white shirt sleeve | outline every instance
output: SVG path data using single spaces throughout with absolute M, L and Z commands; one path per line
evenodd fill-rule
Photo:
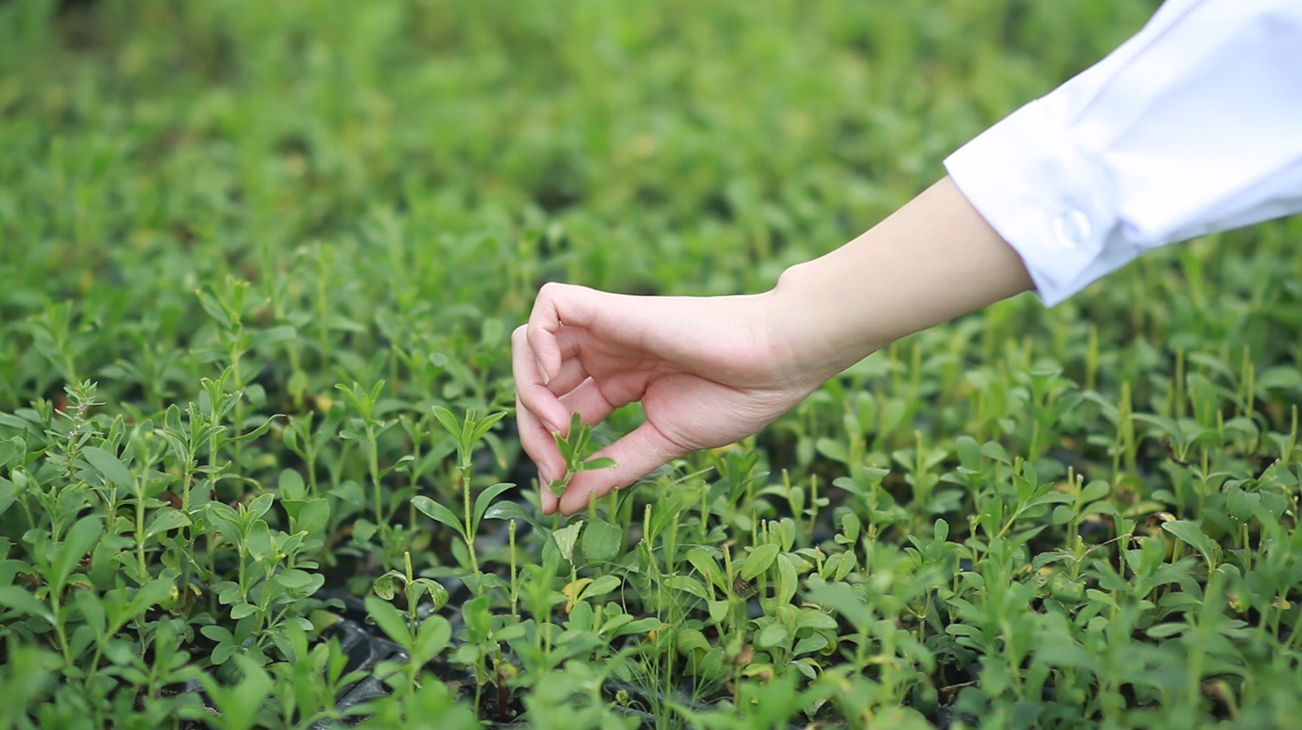
M 953 153 L 944 163 L 953 181 L 985 219 L 1020 253 L 1044 302 L 1051 307 L 1151 248 L 1213 232 L 1302 212 L 1302 0 L 1167 0 L 1145 27 L 1106 58 L 1047 95 L 1024 106 Z

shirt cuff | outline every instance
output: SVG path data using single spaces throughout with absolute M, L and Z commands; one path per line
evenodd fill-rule
M 1054 306 L 1102 276 L 1135 258 L 1139 252 L 1120 236 L 1114 184 L 1103 170 L 1091 163 L 1062 131 L 1068 127 L 1052 96 L 1025 105 L 953 153 L 943 162 L 952 180 L 978 212 L 1021 256 L 1035 285 L 1037 293 L 1047 306 Z

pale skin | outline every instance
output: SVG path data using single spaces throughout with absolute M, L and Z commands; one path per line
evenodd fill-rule
M 647 418 L 641 426 L 595 454 L 612 458 L 617 466 L 577 473 L 559 499 L 546 488 L 540 493 L 543 512 L 572 514 L 586 507 L 590 498 L 633 483 L 661 465 L 695 451 L 729 444 L 759 431 L 802 400 L 826 380 L 894 340 L 1030 289 L 1033 284 L 1019 256 L 982 218 L 947 176 L 864 234 L 828 254 L 785 271 L 774 288 L 761 294 L 711 297 L 647 297 L 607 293 L 580 286 L 549 284 L 541 289 L 528 322 L 513 333 L 513 367 L 517 388 L 517 418 L 522 446 L 538 467 L 542 484 L 562 475 L 566 466 L 551 434 L 567 432 L 572 412 L 589 424 L 599 423 L 620 406 L 640 400 Z

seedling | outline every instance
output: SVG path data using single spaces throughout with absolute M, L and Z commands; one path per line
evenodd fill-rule
M 571 480 L 578 473 L 586 470 L 608 468 L 616 465 L 615 461 L 608 457 L 585 458 L 591 440 L 592 428 L 589 424 L 583 423 L 579 413 L 574 413 L 567 435 L 553 434 L 558 448 L 567 465 L 562 476 L 551 481 L 546 488 L 558 497 L 563 495 Z
M 1147 19 L 1156 3 L 1091 0 L 828 4 L 797 14 L 785 3 L 692 3 L 666 24 L 656 5 L 535 3 L 505 19 L 498 3 L 331 3 L 328 14 L 258 1 L 94 3 L 0 1 L 0 679 L 0 729 L 414 727 L 467 730 L 489 724 L 563 730 L 834 728 L 1290 728 L 1302 711 L 1302 510 L 1298 410 L 1302 392 L 1302 231 L 1296 218 L 1158 249 L 1054 309 L 1023 295 L 892 344 L 830 380 L 760 434 L 673 461 L 631 488 L 591 501 L 582 517 L 542 519 L 535 495 L 512 495 L 511 484 L 533 473 L 514 426 L 511 329 L 528 317 L 541 282 L 558 278 L 612 291 L 699 295 L 771 290 L 784 268 L 856 235 L 926 187 L 939 159 L 999 115 L 1095 62 Z M 585 470 L 611 467 L 592 428 L 575 418 L 556 444 L 566 464 L 538 487 L 559 495 Z M 597 351 L 562 311 L 563 384 L 578 379 Z M 630 404 L 596 427 L 628 434 L 646 415 Z M 371 662 L 393 640 L 411 661 Z M 561 402 L 585 413 L 584 388 Z

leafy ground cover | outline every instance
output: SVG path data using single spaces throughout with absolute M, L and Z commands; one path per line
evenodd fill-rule
M 688 458 L 568 520 L 539 515 L 536 477 L 512 433 L 508 336 L 545 280 L 568 280 L 621 291 L 701 294 L 764 290 L 785 266 L 847 241 L 940 175 L 942 156 L 989 123 L 1088 65 L 1138 28 L 1155 4 L 1094 0 L 883 3 L 324 1 L 320 3 L 7 0 L 0 12 L 0 728 L 319 727 L 362 721 L 369 727 L 704 728 L 868 727 L 1071 728 L 1292 727 L 1302 710 L 1298 619 L 1302 580 L 1297 403 L 1302 399 L 1302 220 L 1286 220 L 1159 251 L 1052 311 L 1027 295 L 898 343 L 832 381 L 755 439 Z M 628 408 L 587 437 L 596 444 L 638 422 Z

